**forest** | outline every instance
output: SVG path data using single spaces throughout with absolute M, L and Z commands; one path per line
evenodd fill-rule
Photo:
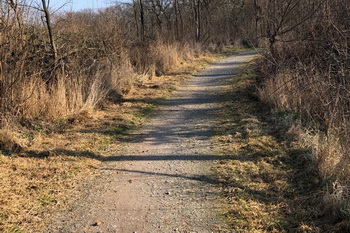
M 73 12 L 52 8 L 49 0 L 0 0 L 0 151 L 7 155 L 18 150 L 18 146 L 9 142 L 8 130 L 31 126 L 30 121 L 36 121 L 52 123 L 86 110 L 98 109 L 105 101 L 118 101 L 128 94 L 138 80 L 145 77 L 159 77 L 171 71 L 182 63 L 207 53 L 220 53 L 228 47 L 240 48 L 263 48 L 264 52 L 254 66 L 256 77 L 256 96 L 265 104 L 293 114 L 290 120 L 290 129 L 298 133 L 297 140 L 312 151 L 310 160 L 320 176 L 326 215 L 336 224 L 345 221 L 350 222 L 350 142 L 350 1 L 345 0 L 136 0 L 125 2 L 116 2 L 109 8 L 96 10 L 90 9 Z

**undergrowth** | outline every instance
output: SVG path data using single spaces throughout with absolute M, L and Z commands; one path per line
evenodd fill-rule
M 52 123 L 40 120 L 23 120 L 17 127 L 0 130 L 0 232 L 10 233 L 19 232 L 45 232 L 45 225 L 50 218 L 53 211 L 64 208 L 78 198 L 81 187 L 99 174 L 99 168 L 103 162 L 108 161 L 110 156 L 116 154 L 123 143 L 133 139 L 129 135 L 130 131 L 142 127 L 150 116 L 156 111 L 158 105 L 173 91 L 182 83 L 189 79 L 193 74 L 223 56 L 211 55 L 192 59 L 173 69 L 171 74 L 158 77 L 140 79 L 124 98 L 120 99 L 110 98 L 96 110 L 88 110 L 55 120 Z
M 224 184 L 223 199 L 227 207 L 223 213 L 233 232 L 345 232 L 349 230 L 349 226 L 347 222 L 335 225 L 334 221 L 329 216 L 328 210 L 323 203 L 324 185 L 318 171 L 316 163 L 312 159 L 312 150 L 307 146 L 301 144 L 297 137 L 298 133 L 293 123 L 297 120 L 297 116 L 290 112 L 277 110 L 259 101 L 256 95 L 254 65 L 251 64 L 232 80 L 231 87 L 228 88 L 223 111 L 220 113 L 222 121 L 218 129 L 219 135 L 216 139 L 220 147 L 219 153 L 231 159 L 227 161 L 222 161 L 217 164 L 216 169 L 220 182 Z
M 350 62 L 349 56 L 350 28 L 349 1 L 339 0 L 320 1 L 320 6 L 313 16 L 306 22 L 293 29 L 288 33 L 279 36 L 276 41 L 271 40 L 270 49 L 258 62 L 259 97 L 262 101 L 283 111 L 293 112 L 297 118 L 293 127 L 294 133 L 299 142 L 312 150 L 310 157 L 318 171 L 322 180 L 324 194 L 320 199 L 322 200 L 326 215 L 336 224 L 343 226 L 349 224 L 350 200 L 350 146 L 350 120 L 349 115 L 350 97 L 349 80 L 350 74 L 349 70 Z

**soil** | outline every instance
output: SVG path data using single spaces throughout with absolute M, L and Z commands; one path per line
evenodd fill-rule
M 223 106 L 220 102 L 225 94 L 227 82 L 245 64 L 254 58 L 256 52 L 247 52 L 230 57 L 214 65 L 195 76 L 186 84 L 177 90 L 171 98 L 163 102 L 154 118 L 142 129 L 131 133 L 131 139 L 123 145 L 121 150 L 106 158 L 101 175 L 93 182 L 89 184 L 80 199 L 67 209 L 61 211 L 55 215 L 46 232 L 175 232 L 229 232 L 220 214 L 222 209 L 219 199 L 220 183 L 216 177 L 212 167 L 215 162 L 226 159 L 216 153 L 217 149 L 214 136 L 218 118 L 217 114 Z

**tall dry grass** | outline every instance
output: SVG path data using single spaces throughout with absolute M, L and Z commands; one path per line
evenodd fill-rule
M 292 42 L 276 44 L 273 53 L 268 53 L 258 62 L 259 84 L 258 93 L 261 99 L 282 109 L 290 110 L 297 114 L 298 120 L 304 129 L 300 136 L 302 142 L 313 150 L 313 159 L 323 180 L 325 194 L 323 203 L 327 213 L 331 213 L 335 219 L 350 221 L 350 215 L 350 119 L 350 62 L 349 58 L 350 28 L 350 20 L 348 12 L 343 9 L 350 6 L 341 1 L 327 2 L 313 19 L 286 38 L 281 38 L 286 40 L 292 37 L 308 38 L 304 40 L 296 40 Z
M 200 43 L 192 42 L 194 43 L 186 43 L 174 42 L 170 43 L 159 40 L 155 42 L 146 44 L 142 43 L 134 44 L 130 51 L 130 59 L 137 72 L 141 74 L 160 75 L 170 72 L 178 67 L 182 63 L 190 60 L 202 55 L 205 51 Z
M 12 12 L 4 13 L 9 21 L 0 21 L 1 34 L 0 39 L 1 44 L 0 49 L 0 118 L 3 125 L 22 118 L 52 120 L 74 114 L 80 111 L 96 107 L 110 95 L 121 96 L 128 93 L 139 76 L 145 75 L 150 76 L 164 74 L 179 66 L 181 62 L 188 60 L 200 55 L 203 51 L 201 45 L 194 43 L 164 42 L 160 39 L 153 42 L 140 42 L 130 40 L 128 33 L 123 28 L 125 18 L 118 16 L 118 9 L 111 9 L 97 13 L 88 11 L 64 14 L 57 17 L 55 25 L 55 34 L 58 58 L 54 61 L 46 30 L 39 24 L 34 24 L 26 28 L 18 26 L 17 19 L 10 17 Z
M 20 29 L 15 19 L 11 18 L 11 12 L 8 12 L 8 21 L 0 21 L 0 27 L 2 31 L 0 38 L 2 46 L 0 46 L 0 106 L 1 114 L 0 118 L 3 124 L 10 121 L 15 121 L 22 118 L 50 120 L 68 115 L 86 109 L 95 107 L 113 90 L 122 93 L 129 81 L 133 76 L 132 68 L 127 60 L 121 57 L 119 35 L 111 38 L 105 33 L 99 33 L 96 28 L 93 32 L 90 28 L 79 27 L 74 20 L 68 22 L 80 30 L 76 32 L 69 27 L 62 29 L 57 27 L 60 35 L 56 35 L 59 55 L 57 62 L 53 60 L 52 54 L 44 28 L 36 24 Z M 104 26 L 103 30 L 112 32 L 115 26 L 110 23 L 107 16 L 99 20 Z M 118 70 L 123 70 L 123 74 Z

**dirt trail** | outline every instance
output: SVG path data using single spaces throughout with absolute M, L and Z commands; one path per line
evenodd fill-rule
M 138 132 L 134 132 L 134 139 L 126 145 L 119 155 L 109 157 L 104 167 L 102 174 L 94 183 L 89 185 L 88 190 L 78 202 L 68 210 L 59 214 L 50 225 L 49 232 L 160 232 L 226 232 L 225 227 L 219 216 L 220 206 L 216 200 L 219 192 L 217 182 L 211 169 L 213 162 L 225 158 L 214 155 L 215 147 L 212 137 L 215 133 L 216 115 L 221 106 L 220 101 L 228 79 L 244 64 L 254 58 L 255 53 L 251 52 L 230 57 L 214 65 L 195 76 L 192 80 L 175 92 L 171 99 L 164 102 L 155 118 L 143 129 Z

